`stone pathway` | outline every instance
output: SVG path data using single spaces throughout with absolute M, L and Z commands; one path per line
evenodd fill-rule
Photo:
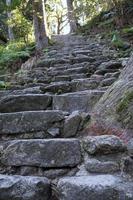
M 106 44 L 94 42 L 81 36 L 71 36 L 57 36 L 54 38 L 57 42 L 54 46 L 49 48 L 47 52 L 35 64 L 33 68 L 24 68 L 17 76 L 17 82 L 13 82 L 13 89 L 0 92 L 0 164 L 0 200 L 14 199 L 23 200 L 106 200 L 133 200 L 133 184 L 132 179 L 133 163 L 132 159 L 133 147 L 133 141 L 127 146 L 116 136 L 82 136 L 83 131 L 90 119 L 93 108 L 96 103 L 110 86 L 116 81 L 123 66 L 119 60 L 114 60 L 112 51 L 107 49 Z

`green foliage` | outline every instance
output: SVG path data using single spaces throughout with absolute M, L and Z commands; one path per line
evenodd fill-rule
M 9 82 L 1 81 L 0 82 L 0 90 L 5 90 L 9 88 L 10 87 L 10 83 Z
M 127 110 L 130 103 L 133 102 L 133 91 L 132 91 L 125 93 L 125 95 L 124 96 L 118 105 L 116 110 L 118 114 L 119 113 L 120 113 L 124 111 L 125 110 Z
M 122 99 L 119 103 L 116 109 L 117 117 L 116 115 L 117 120 L 121 123 L 124 128 L 132 128 L 133 126 L 132 127 L 133 117 L 133 113 L 131 107 L 133 104 L 133 91 L 130 91 L 126 92 Z
M 16 9 L 12 11 L 12 17 L 8 20 L 8 24 L 13 28 L 16 38 L 23 38 L 25 43 L 29 43 L 28 42 L 29 35 L 32 35 L 32 23 L 24 17 L 24 16 L 21 11 L 17 8 Z
M 6 47 L 2 46 L 0 46 L 0 69 L 10 67 L 16 62 L 18 61 L 19 62 L 25 60 L 29 58 L 32 51 L 34 50 L 35 46 L 33 46 L 33 44 L 30 46 L 25 46 L 25 43 L 21 41 L 12 41 L 14 42 L 10 42 Z
M 125 28 L 121 31 L 126 34 L 130 34 L 133 35 L 133 27 L 128 27 L 130 28 Z
M 113 36 L 112 41 L 111 42 L 114 47 L 118 48 L 122 48 L 124 45 L 124 43 L 117 33 L 116 32 Z

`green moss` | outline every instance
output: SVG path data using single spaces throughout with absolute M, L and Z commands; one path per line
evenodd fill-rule
M 0 90 L 5 90 L 10 88 L 10 83 L 9 82 L 1 81 L 0 82 Z
M 121 31 L 126 34 L 131 34 L 132 36 L 133 32 L 133 27 L 127 27 L 129 28 L 125 28 Z
M 116 109 L 116 115 L 117 113 L 116 118 L 119 123 L 120 122 L 123 128 L 132 129 L 133 129 L 133 111 L 131 107 L 133 103 L 133 91 L 129 91 L 127 92 L 126 92 L 122 99 L 119 103 Z
M 119 114 L 122 112 L 127 110 L 129 105 L 131 102 L 132 100 L 133 102 L 133 91 L 130 91 L 126 92 L 123 98 L 120 102 L 117 107 L 116 112 Z

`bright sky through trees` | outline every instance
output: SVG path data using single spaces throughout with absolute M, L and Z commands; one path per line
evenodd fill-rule
M 63 34 L 68 34 L 70 31 L 70 25 L 68 23 L 68 25 L 64 27 L 63 32 Z M 66 0 L 62 0 L 64 6 L 67 7 L 67 5 Z

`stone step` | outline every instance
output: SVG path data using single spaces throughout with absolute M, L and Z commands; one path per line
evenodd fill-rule
M 43 59 L 42 59 L 37 63 L 37 67 L 41 68 L 40 67 L 48 68 L 56 64 L 67 64 L 71 62 L 67 59 L 61 58 L 46 58 L 48 59 L 45 58 Z
M 40 110 L 44 110 L 51 106 L 52 101 L 52 97 L 50 95 L 40 94 L 22 94 L 18 95 L 10 95 L 3 97 L 0 101 L 0 112 L 4 112 L 4 113 L 8 112 L 31 111 Z
M 70 81 L 74 79 L 87 78 L 87 75 L 83 73 L 79 74 L 69 75 L 61 75 L 57 76 L 59 75 L 53 77 L 52 80 L 52 82 L 56 82 L 65 81 Z
M 63 65 L 61 64 L 55 65 L 48 69 L 50 70 L 47 71 L 52 70 L 61 70 L 74 68 L 83 67 L 90 64 L 89 62 L 85 62 L 81 63 L 69 64 Z
M 88 176 L 72 177 L 64 178 L 60 179 L 57 186 L 59 198 L 61 200 L 109 200 L 124 200 L 128 199 L 132 200 L 133 198 L 133 185 L 131 180 L 131 182 L 127 182 L 123 180 L 119 177 L 111 175 L 96 175 L 92 176 Z
M 104 62 L 97 68 L 100 70 L 114 69 L 114 70 L 122 68 L 122 63 L 119 61 L 107 61 L 109 62 Z
M 76 74 L 70 75 L 71 80 L 77 79 L 86 78 L 88 77 L 88 74 L 80 73 L 81 74 Z
M 78 140 L 76 139 L 41 139 L 42 140 L 36 139 L 32 139 L 30 140 L 14 140 L 2 142 L 0 142 L 0 147 L 2 150 L 0 161 L 3 166 L 14 166 L 19 167 L 23 166 L 42 167 L 47 169 L 48 168 L 53 168 L 74 167 L 81 163 L 81 153 L 80 144 Z
M 95 173 L 106 174 L 111 174 L 120 172 L 120 167 L 118 162 L 114 161 L 101 161 L 95 158 L 91 159 L 88 159 L 86 163 L 85 162 L 85 167 L 88 172 L 90 173 L 94 173 L 97 174 Z
M 101 81 L 89 78 L 85 78 L 87 79 L 75 79 L 71 82 L 74 83 L 76 83 L 72 85 L 72 91 L 79 91 L 88 90 L 92 90 L 97 88 L 100 82 Z
M 96 103 L 101 97 L 104 93 L 104 91 L 98 90 L 87 90 L 83 91 L 77 92 L 63 94 L 59 95 L 54 95 L 53 98 L 53 109 L 57 110 L 61 110 L 70 112 L 78 110 L 80 111 L 89 112 L 91 111 L 93 107 Z
M 52 81 L 53 82 L 58 82 L 67 81 L 71 81 L 71 76 L 69 75 L 58 75 L 60 76 L 56 75 L 58 76 L 53 76 Z
M 95 58 L 93 57 L 83 55 L 79 55 L 76 57 L 70 58 L 70 64 L 74 64 L 79 63 L 88 62 L 92 63 L 95 62 Z
M 100 84 L 101 87 L 104 87 L 112 85 L 117 79 L 118 78 L 106 78 L 102 80 Z
M 41 87 L 41 89 L 44 93 L 48 92 L 57 93 L 55 94 L 67 93 L 72 91 L 72 83 L 68 81 L 64 82 L 58 82 L 52 83 L 49 85 L 45 87 Z
M 3 137 L 8 135 L 12 135 L 12 136 L 22 134 L 26 134 L 26 132 L 29 136 L 30 138 L 30 133 L 32 137 L 32 133 L 42 132 L 42 133 L 44 136 L 44 138 L 46 133 L 49 129 L 54 128 L 60 128 L 63 120 L 64 120 L 65 116 L 65 114 L 61 111 L 47 110 L 49 111 L 29 111 L 13 113 L 6 113 L 0 114 L 0 136 Z
M 81 49 L 79 50 L 73 50 L 72 55 L 76 56 L 77 55 L 81 54 L 85 55 L 89 55 L 91 52 L 91 50 L 87 50 Z
M 107 73 L 113 73 L 118 72 L 118 69 L 100 69 L 96 71 L 95 70 L 95 74 L 100 75 L 105 75 Z
M 43 87 L 39 88 L 45 93 L 48 92 L 56 94 L 59 94 L 72 92 L 88 90 L 95 89 L 97 88 L 100 82 L 99 80 L 89 79 L 91 78 L 88 78 L 84 79 L 74 79 L 71 83 L 70 81 L 62 82 L 55 82 L 50 84 L 50 85 Z
M 106 73 L 104 76 L 104 78 L 118 78 L 120 74 L 120 71 L 112 73 Z
M 11 88 L 7 90 L 4 90 L 0 91 L 0 99 L 2 99 L 4 97 L 11 95 L 18 95 L 33 94 L 41 94 L 42 92 L 40 89 L 41 86 L 43 86 L 43 87 L 47 85 L 45 84 L 37 84 L 29 85 L 31 84 L 23 86 L 20 88 L 22 89 L 18 88 L 20 89 Z
M 57 76 L 62 75 L 70 75 L 74 74 L 87 73 L 90 71 L 88 66 L 84 66 L 86 67 L 82 67 L 72 68 L 60 71 L 61 70 L 56 71 L 52 71 L 48 72 L 48 76 L 55 76 L 59 75 Z
M 23 176 L 16 176 L 0 175 L 0 199 L 3 200 L 13 200 L 17 199 L 22 200 L 50 200 L 51 196 L 51 185 L 50 181 L 46 178 L 35 177 Z
M 121 165 L 122 157 L 126 155 L 124 154 L 128 151 L 127 150 L 126 146 L 120 138 L 114 135 L 102 135 L 98 136 L 92 136 L 84 137 L 82 141 L 82 146 L 84 150 L 88 156 L 85 160 L 85 166 L 86 170 L 90 173 L 111 174 L 116 173 L 120 173 L 121 169 Z
M 120 138 L 114 135 L 110 136 L 112 135 L 102 135 L 100 136 L 89 136 L 83 139 L 83 146 L 86 152 L 91 155 L 102 155 L 100 154 L 104 155 L 123 152 L 126 150 L 126 147 L 122 141 L 122 140 L 118 139 Z

